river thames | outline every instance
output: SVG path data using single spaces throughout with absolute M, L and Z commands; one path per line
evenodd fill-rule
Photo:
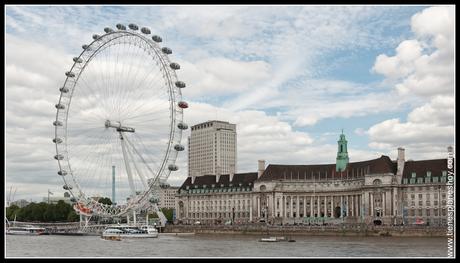
M 104 240 L 97 236 L 61 236 L 57 235 L 33 236 L 26 236 L 6 235 L 6 257 L 115 257 L 119 258 L 126 257 L 275 257 L 447 257 L 447 238 L 441 237 L 365 237 L 295 236 L 296 242 L 258 242 L 261 236 L 249 235 L 225 235 L 200 234 L 185 236 L 161 235 L 157 238 L 137 239 L 126 239 L 119 241 L 112 241 Z

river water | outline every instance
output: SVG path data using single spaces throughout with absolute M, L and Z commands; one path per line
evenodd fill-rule
M 257 242 L 261 236 L 249 235 L 226 235 L 199 234 L 187 236 L 173 236 L 161 235 L 157 238 L 135 239 L 124 239 L 120 241 L 112 241 L 104 240 L 97 236 L 61 236 L 57 235 L 31 236 L 5 235 L 6 257 L 105 257 L 114 257 L 119 258 L 130 257 L 447 257 L 447 238 L 439 237 L 362 237 L 294 236 L 295 242 Z

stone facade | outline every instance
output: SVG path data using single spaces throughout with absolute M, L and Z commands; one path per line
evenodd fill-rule
M 427 224 L 434 225 L 446 225 L 446 197 L 447 159 L 412 161 L 405 161 L 404 149 L 399 148 L 397 160 L 393 160 L 383 155 L 379 158 L 367 161 L 346 163 L 345 169 L 337 169 L 337 164 L 309 165 L 268 165 L 264 170 L 265 164 L 259 160 L 258 173 L 215 175 L 208 175 L 200 177 L 189 177 L 180 188 L 176 197 L 177 218 L 184 223 L 192 223 L 196 222 L 213 224 L 227 222 L 239 223 L 250 222 L 268 222 L 274 224 L 321 223 L 357 223 L 395 225 Z M 339 142 L 338 156 L 349 158 L 342 154 L 347 151 L 344 135 Z
M 158 207 L 163 208 L 175 208 L 175 197 L 179 187 L 175 187 L 171 186 L 168 184 L 161 184 L 160 186 Z
M 188 150 L 189 166 L 189 176 L 200 176 L 210 174 L 227 174 L 236 172 L 237 148 L 236 125 L 221 121 L 209 121 L 204 123 L 198 124 L 191 127 L 191 135 L 188 142 L 189 152 Z

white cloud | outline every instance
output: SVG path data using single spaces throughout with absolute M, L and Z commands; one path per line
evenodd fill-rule
M 241 93 L 257 87 L 269 80 L 271 75 L 271 68 L 269 64 L 263 61 L 238 61 L 220 57 L 199 60 L 192 63 L 187 61 L 181 62 L 182 68 L 180 78 L 187 83 L 187 88 L 186 92 L 187 96 L 192 98 L 213 96 L 214 97 Z
M 453 32 L 455 17 L 453 5 L 427 8 L 413 16 L 411 22 L 412 29 L 416 35 L 416 39 L 403 41 L 396 50 L 396 55 L 392 57 L 380 54 L 377 58 L 373 70 L 383 75 L 395 83 L 395 89 L 401 95 L 408 97 L 414 95 L 420 96 L 424 100 L 424 104 L 412 110 L 407 117 L 407 121 L 403 122 L 399 119 L 390 119 L 374 125 L 367 131 L 370 137 L 369 147 L 379 149 L 387 149 L 402 146 L 413 150 L 413 157 L 445 158 L 446 146 L 454 144 L 454 113 L 455 101 L 453 96 L 454 88 L 454 36 Z
M 378 56 L 374 65 L 373 70 L 396 82 L 395 88 L 400 94 L 409 96 L 413 94 L 430 97 L 439 94 L 453 95 L 453 91 L 454 69 L 453 65 L 454 61 L 454 40 L 453 25 L 455 18 L 453 6 L 443 6 L 441 7 L 430 7 L 416 14 L 412 18 L 412 29 L 416 34 L 417 39 L 406 40 L 400 43 L 396 50 L 396 55 L 390 57 L 384 54 Z

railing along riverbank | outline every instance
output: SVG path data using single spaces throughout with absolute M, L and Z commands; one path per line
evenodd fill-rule
M 289 225 L 285 226 L 269 225 L 253 225 L 250 224 L 246 225 L 167 225 L 164 229 L 164 233 L 185 233 L 190 232 L 206 234 L 242 234 L 265 235 L 304 235 L 327 236 L 388 236 L 427 237 L 437 237 L 446 235 L 446 228 L 442 227 L 428 227 L 406 226 L 370 226 L 361 224 L 349 225 L 337 225 L 309 226 L 301 225 L 295 226 Z

